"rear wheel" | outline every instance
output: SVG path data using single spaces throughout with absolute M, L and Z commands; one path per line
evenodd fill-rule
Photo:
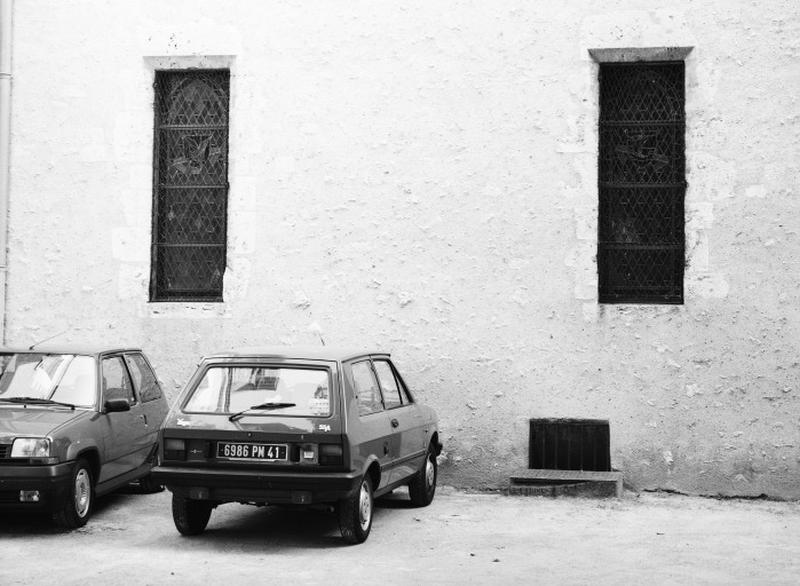
M 370 533 L 374 506 L 373 489 L 370 477 L 366 474 L 362 479 L 359 489 L 350 497 L 339 502 L 339 523 L 342 536 L 347 543 L 356 544 L 364 542 Z
M 412 504 L 419 507 L 428 506 L 432 501 L 435 494 L 438 471 L 436 456 L 432 446 L 430 446 L 426 455 L 425 461 L 420 469 L 414 476 L 409 484 L 409 494 Z
M 177 495 L 173 493 L 172 500 L 172 510 L 174 523 L 178 531 L 183 535 L 198 535 L 204 531 L 208 523 L 214 504 L 209 501 L 188 499 Z
M 93 504 L 94 490 L 91 468 L 86 460 L 80 459 L 75 464 L 72 472 L 70 485 L 67 496 L 60 509 L 54 513 L 54 521 L 63 527 L 71 529 L 77 528 L 85 525 L 90 517 Z

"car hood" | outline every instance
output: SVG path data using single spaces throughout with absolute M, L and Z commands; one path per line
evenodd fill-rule
M 88 412 L 84 410 L 72 410 L 68 408 L 56 407 L 37 407 L 0 406 L 0 438 L 7 437 L 30 436 L 45 436 L 63 424 L 86 415 Z

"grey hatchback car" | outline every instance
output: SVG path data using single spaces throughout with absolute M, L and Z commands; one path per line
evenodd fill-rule
M 366 539 L 372 526 L 373 499 L 407 484 L 412 504 L 423 507 L 432 501 L 436 489 L 437 457 L 441 450 L 436 413 L 414 399 L 388 353 L 317 348 L 247 348 L 206 357 L 173 407 L 162 429 L 160 463 L 153 472 L 155 478 L 173 492 L 172 509 L 176 529 L 185 536 L 203 532 L 213 508 L 228 501 L 246 504 L 335 505 L 341 533 L 346 542 L 359 543 Z
M 22 508 L 50 511 L 56 522 L 68 528 L 83 526 L 90 517 L 95 496 L 102 495 L 137 480 L 144 491 L 161 489 L 149 476 L 157 448 L 157 432 L 168 411 L 168 405 L 149 362 L 140 349 L 63 346 L 44 349 L 0 349 L 0 508 Z

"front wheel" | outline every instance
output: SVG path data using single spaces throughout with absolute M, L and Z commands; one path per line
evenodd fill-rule
M 340 501 L 338 509 L 340 530 L 343 538 L 347 543 L 356 544 L 364 542 L 370 533 L 372 521 L 374 500 L 372 483 L 369 476 L 365 475 L 362 480 L 359 489 L 351 496 Z
M 94 490 L 91 468 L 86 460 L 80 459 L 74 465 L 67 497 L 60 508 L 54 514 L 54 519 L 60 526 L 71 529 L 84 526 L 90 517 L 93 504 Z
M 214 504 L 208 501 L 188 499 L 177 495 L 173 493 L 172 500 L 172 510 L 174 523 L 178 531 L 183 535 L 191 536 L 200 534 L 205 530 Z
M 429 505 L 432 501 L 435 495 L 438 470 L 436 455 L 432 446 L 430 446 L 426 455 L 425 461 L 420 469 L 414 476 L 409 484 L 409 494 L 411 502 L 414 506 L 421 507 Z

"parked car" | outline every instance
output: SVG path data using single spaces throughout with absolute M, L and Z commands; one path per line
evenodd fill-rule
M 407 484 L 412 504 L 426 507 L 435 496 L 438 457 L 441 447 L 435 411 L 415 401 L 388 353 L 338 350 L 327 347 L 311 348 L 247 348 L 205 357 L 172 408 L 162 429 L 160 463 L 154 470 L 154 477 L 172 491 L 172 513 L 177 530 L 183 535 L 199 535 L 207 525 L 213 507 L 229 501 L 255 505 L 280 504 L 304 505 L 335 504 L 342 536 L 350 544 L 366 541 L 371 529 L 374 498 Z
M 161 489 L 149 475 L 157 450 L 157 433 L 168 411 L 168 405 L 149 362 L 141 350 L 129 348 L 90 348 L 66 346 L 46 349 L 0 349 L 0 507 L 18 507 L 50 511 L 59 525 L 72 529 L 85 525 L 91 514 L 95 498 L 136 480 L 145 491 Z

